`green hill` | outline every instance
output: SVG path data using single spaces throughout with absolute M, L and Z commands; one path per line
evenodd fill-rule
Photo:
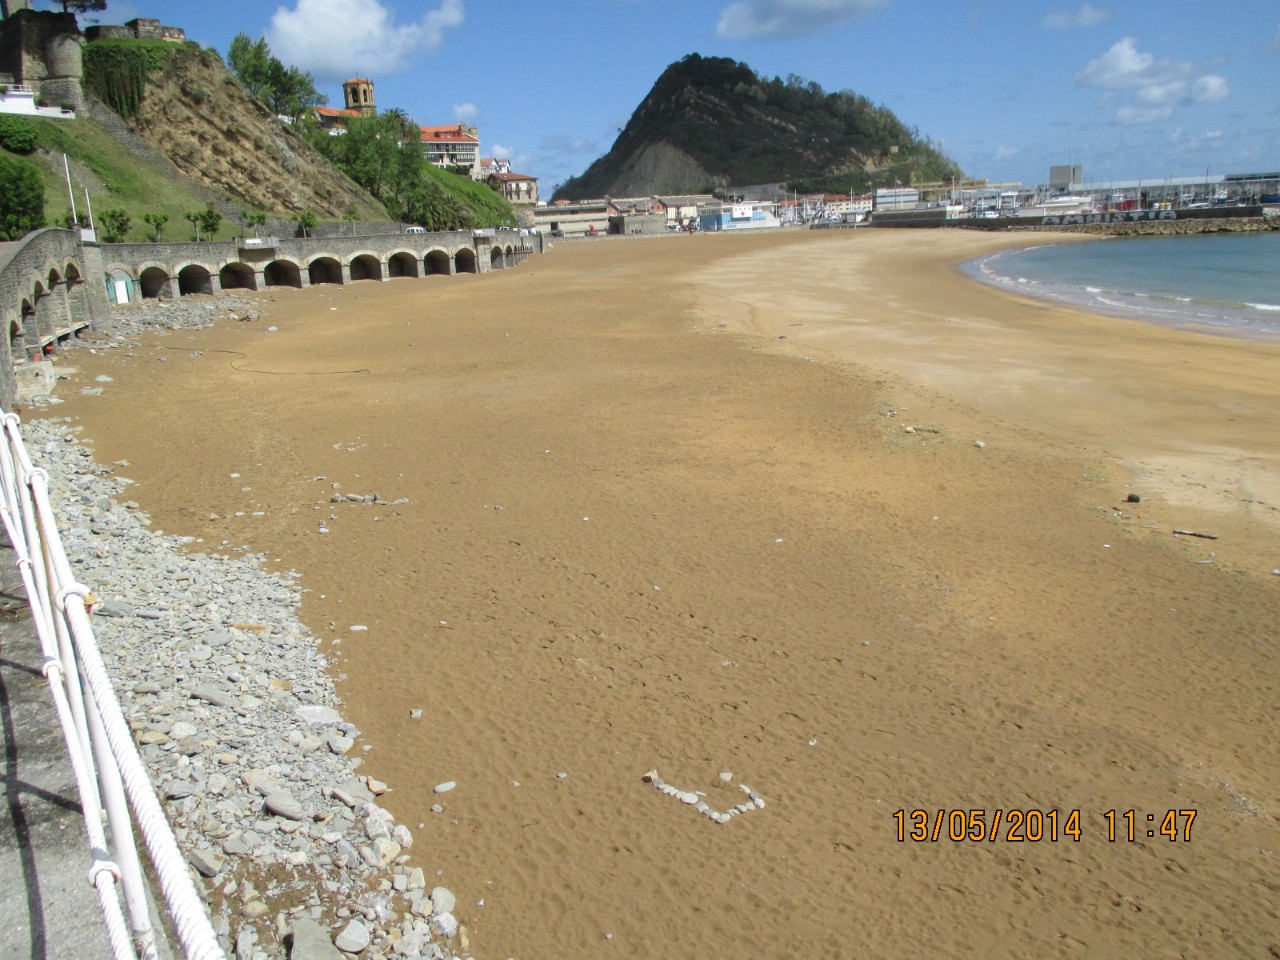
M 862 192 L 872 187 L 962 177 L 961 169 L 918 132 L 905 126 L 890 110 L 852 92 L 826 93 L 819 85 L 796 77 L 765 79 L 746 66 L 731 59 L 690 55 L 666 68 L 610 149 L 581 175 L 569 179 L 556 190 L 553 199 L 701 192 L 738 185 L 784 183 L 788 189 Z

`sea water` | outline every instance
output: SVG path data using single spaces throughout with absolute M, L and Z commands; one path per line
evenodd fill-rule
M 1218 332 L 1280 339 L 1280 231 L 1163 237 L 1110 238 L 1090 243 L 1046 244 L 996 253 L 966 265 L 966 270 L 982 279 L 1025 295 L 1065 302 L 1091 311 L 1180 326 L 1205 324 Z

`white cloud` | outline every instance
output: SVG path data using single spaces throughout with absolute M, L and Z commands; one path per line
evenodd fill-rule
M 886 5 L 889 0 L 741 0 L 731 4 L 723 10 L 716 31 L 720 37 L 739 39 L 763 39 L 790 38 L 811 35 L 849 21 L 861 18 Z
M 1269 46 L 1270 53 L 1275 54 L 1280 53 L 1280 27 L 1277 27 L 1277 31 Z
M 453 104 L 452 110 L 455 117 L 459 122 L 471 124 L 479 114 L 479 109 L 474 103 L 468 102 Z
M 1076 80 L 1081 86 L 1098 88 L 1101 92 L 1096 105 L 1107 109 L 1119 103 L 1114 115 L 1115 121 L 1128 125 L 1158 122 L 1171 118 L 1178 107 L 1223 100 L 1231 93 L 1230 85 L 1224 77 L 1204 71 L 1195 63 L 1157 58 L 1152 54 L 1139 51 L 1134 38 L 1126 37 L 1076 73 Z
M 494 158 L 501 159 L 510 159 L 514 149 L 495 142 L 490 149 L 491 154 Z
M 1139 125 L 1152 123 L 1170 119 L 1173 114 L 1173 107 L 1169 105 L 1154 107 L 1141 107 L 1130 105 L 1126 105 L 1119 108 L 1114 115 L 1116 120 L 1123 125 Z
M 1101 9 L 1086 3 L 1078 9 L 1069 9 L 1046 14 L 1041 22 L 1045 28 L 1063 30 L 1085 28 L 1097 25 L 1109 19 L 1111 15 L 1109 11 Z
M 1190 97 L 1193 102 L 1215 102 L 1225 99 L 1230 93 L 1230 87 L 1228 81 L 1223 77 L 1212 74 L 1207 74 L 1196 79 L 1191 86 Z
M 391 74 L 406 69 L 417 56 L 435 51 L 442 45 L 446 30 L 460 26 L 466 16 L 462 0 L 440 0 L 438 8 L 425 12 L 418 20 L 405 24 L 396 24 L 390 11 L 377 0 L 297 0 L 293 10 L 281 6 L 273 16 L 266 35 L 273 54 L 286 64 L 314 73 L 319 80 L 337 80 L 361 73 Z

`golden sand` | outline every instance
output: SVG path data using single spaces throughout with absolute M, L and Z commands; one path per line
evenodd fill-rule
M 63 391 L 103 462 L 128 458 L 132 497 L 167 531 L 249 546 L 304 574 L 304 617 L 338 665 L 346 711 L 374 746 L 361 770 L 392 784 L 387 806 L 416 832 L 414 861 L 454 891 L 477 957 L 1263 957 L 1280 953 L 1280 762 L 1276 641 L 1280 556 L 1280 347 L 1086 315 L 973 283 L 956 262 L 1024 239 L 944 231 L 859 231 L 565 243 L 510 272 L 261 293 L 262 321 L 145 338 L 146 349 L 82 362 L 84 382 L 105 371 L 116 378 L 101 397 Z M 744 799 L 736 783 L 752 786 L 768 805 L 719 826 L 640 781 L 650 768 L 721 809 Z M 340 491 L 410 500 L 395 507 L 328 503 Z M 898 839 L 915 830 L 912 811 L 925 810 L 924 842 Z M 1173 528 L 1218 534 L 1217 540 L 1173 536 Z M 1172 810 L 1176 841 L 1158 832 Z

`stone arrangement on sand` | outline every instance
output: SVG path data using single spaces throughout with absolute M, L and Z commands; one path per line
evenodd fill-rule
M 112 465 L 98 464 L 69 419 L 25 421 L 22 430 L 33 460 L 49 472 L 51 496 L 74 573 L 93 593 L 94 631 L 140 750 L 178 838 L 208 897 L 218 933 L 236 960 L 360 957 L 445 958 L 467 953 L 467 934 L 453 914 L 455 896 L 442 886 L 431 888 L 423 868 L 410 864 L 411 831 L 377 803 L 388 785 L 357 773 L 359 730 L 342 719 L 327 665 L 308 629 L 296 618 L 301 595 L 295 577 L 268 572 L 259 557 L 235 547 L 236 557 L 191 552 L 192 539 L 151 530 L 136 503 L 114 499 L 127 487 Z M 107 332 L 109 343 L 124 345 L 154 318 L 167 327 L 199 327 L 225 315 L 234 303 L 204 301 L 184 310 L 131 311 L 125 324 Z
M 642 779 L 653 786 L 665 795 L 677 798 L 680 802 L 693 807 L 696 811 L 716 823 L 726 824 L 735 816 L 766 807 L 764 800 L 746 784 L 739 784 L 739 789 L 747 796 L 747 800 L 723 811 L 717 811 L 706 802 L 704 793 L 697 791 L 684 791 L 664 781 L 655 769 L 647 772 Z M 732 773 L 727 771 L 720 774 L 721 780 L 726 783 L 732 780 Z

